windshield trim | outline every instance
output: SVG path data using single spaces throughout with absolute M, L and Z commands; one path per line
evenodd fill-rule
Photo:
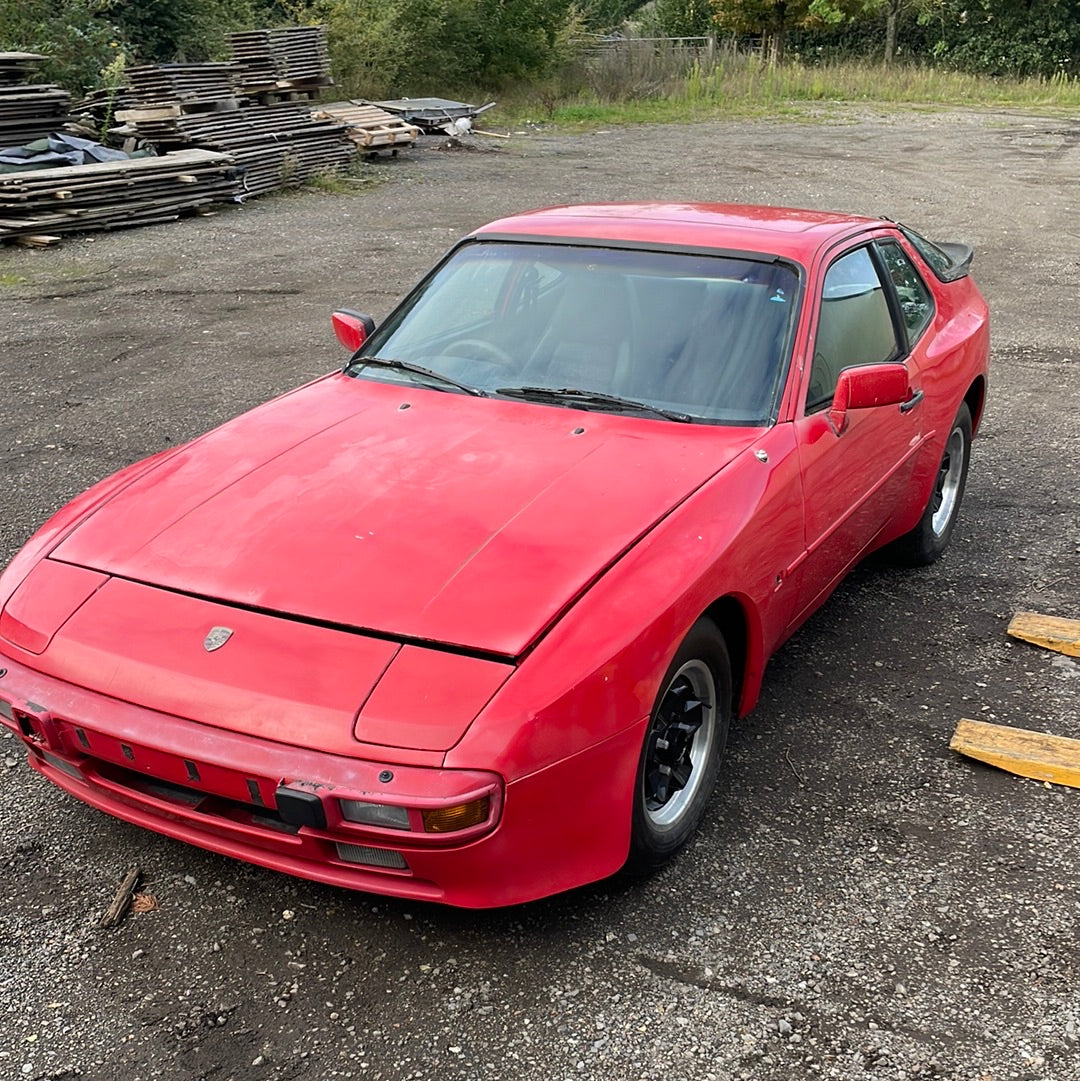
M 749 260 L 772 264 L 778 263 L 789 265 L 801 276 L 801 267 L 793 260 L 775 253 L 753 249 L 728 248 L 709 245 L 694 245 L 603 237 L 492 232 L 484 232 L 465 237 L 448 252 L 448 256 L 467 245 L 475 243 L 518 243 L 528 245 L 544 245 L 564 247 L 581 247 L 631 251 L 656 252 Z

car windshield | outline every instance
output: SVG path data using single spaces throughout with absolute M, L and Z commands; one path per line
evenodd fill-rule
M 419 383 L 453 391 L 463 386 L 483 393 L 612 412 L 635 412 L 676 420 L 751 425 L 769 423 L 788 356 L 798 280 L 793 267 L 767 259 L 528 242 L 478 241 L 461 247 L 418 287 L 367 342 L 346 371 L 362 378 Z

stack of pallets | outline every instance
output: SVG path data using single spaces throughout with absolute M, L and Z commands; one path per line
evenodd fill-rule
M 0 239 L 78 232 L 94 229 L 111 229 L 173 220 L 185 213 L 205 213 L 214 202 L 231 198 L 236 186 L 236 171 L 229 156 L 211 151 L 194 149 L 158 156 L 37 170 L 0 175 Z
M 316 95 L 321 87 L 330 83 L 325 27 L 300 27 L 235 33 L 231 37 L 234 60 L 228 63 L 149 65 L 128 71 L 134 105 L 115 114 L 138 138 L 165 148 L 198 147 L 229 153 L 244 176 L 236 197 L 240 199 L 303 183 L 317 173 L 342 170 L 355 158 L 356 148 L 344 123 L 329 117 L 314 117 L 306 102 L 280 99 Z
M 253 196 L 284 187 L 302 184 L 317 173 L 339 170 L 347 166 L 355 156 L 355 147 L 348 137 L 344 124 L 313 118 L 310 108 L 300 103 L 282 103 L 268 106 L 245 104 L 231 110 L 151 116 L 152 109 L 141 111 L 141 119 L 128 119 L 141 137 L 160 146 L 199 146 L 229 153 L 243 173 L 239 198 Z
M 41 54 L 22 52 L 0 52 L 0 85 L 9 85 L 26 81 L 29 76 L 36 72 L 40 64 L 47 58 Z
M 127 69 L 125 74 L 134 96 L 145 106 L 179 103 L 189 106 L 205 105 L 233 98 L 237 92 L 239 69 L 233 63 L 146 64 Z
M 204 211 L 215 201 L 232 201 L 303 183 L 320 172 L 340 171 L 354 160 L 358 147 L 391 146 L 415 140 L 415 130 L 387 115 L 351 137 L 346 123 L 330 115 L 313 116 L 308 104 L 291 98 L 316 95 L 330 81 L 325 29 L 319 26 L 242 32 L 231 37 L 235 59 L 229 62 L 140 65 L 126 70 L 126 86 L 118 92 L 102 91 L 86 101 L 87 110 L 97 123 L 120 122 L 127 126 L 112 130 L 138 144 L 145 141 L 169 152 L 161 156 L 0 175 L 0 239 L 119 227 L 168 220 L 182 213 Z M 0 145 L 19 145 L 60 128 L 67 119 L 68 94 L 55 87 L 23 85 L 23 81 L 43 58 L 32 54 L 0 53 Z M 24 113 L 33 123 L 22 124 Z
M 264 29 L 233 33 L 230 37 L 232 57 L 238 68 L 244 92 L 250 95 L 272 94 L 281 92 L 302 93 L 317 97 L 321 87 L 331 84 L 325 26 Z
M 388 151 L 394 152 L 400 147 L 411 147 L 420 133 L 419 128 L 384 110 L 363 101 L 350 100 L 318 104 L 314 116 L 346 124 L 348 137 L 367 154 Z
M 0 148 L 21 146 L 56 131 L 69 120 L 70 94 L 53 84 L 29 84 L 25 81 L 35 73 L 39 64 L 46 58 L 37 54 L 17 52 L 0 52 Z

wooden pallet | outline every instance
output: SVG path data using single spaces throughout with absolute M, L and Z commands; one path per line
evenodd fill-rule
M 313 114 L 346 125 L 349 138 L 362 148 L 371 149 L 390 147 L 413 146 L 421 129 L 384 110 L 366 103 L 351 100 L 329 103 L 321 103 Z

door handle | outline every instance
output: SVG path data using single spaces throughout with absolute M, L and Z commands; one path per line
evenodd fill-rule
M 913 410 L 922 400 L 924 396 L 924 392 L 921 388 L 913 392 L 911 397 L 899 405 L 900 412 L 905 414 Z

